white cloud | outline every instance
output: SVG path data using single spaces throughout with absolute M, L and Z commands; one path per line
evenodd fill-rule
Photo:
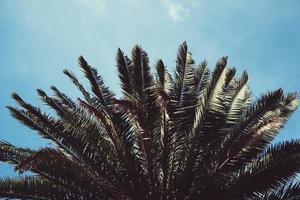
M 168 14 L 171 19 L 171 20 L 176 22 L 178 21 L 182 21 L 187 17 L 189 13 L 187 9 L 181 4 L 172 0 L 161 0 L 161 2 L 167 11 Z
M 106 4 L 104 0 L 79 0 L 80 3 L 88 9 L 91 13 L 95 15 L 99 15 L 104 14 L 104 13 L 106 10 Z

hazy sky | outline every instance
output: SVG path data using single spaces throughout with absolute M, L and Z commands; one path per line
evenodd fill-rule
M 97 67 L 107 83 L 116 93 L 120 93 L 115 64 L 115 54 L 118 46 L 129 54 L 134 44 L 140 44 L 149 54 L 152 66 L 158 58 L 162 58 L 170 69 L 174 68 L 177 49 L 181 42 L 186 40 L 197 62 L 207 59 L 212 68 L 218 58 L 225 55 L 229 56 L 229 65 L 237 67 L 240 74 L 244 69 L 248 71 L 250 78 L 250 86 L 255 96 L 282 86 L 287 91 L 300 91 L 300 11 L 300 1 L 296 0 L 283 1 L 263 0 L 206 0 L 147 0 L 35 0 L 0 0 L 0 138 L 19 146 L 37 148 L 48 143 L 29 129 L 20 124 L 9 115 L 4 105 L 15 105 L 9 95 L 16 90 L 26 100 L 45 109 L 36 94 L 35 89 L 42 88 L 48 91 L 49 86 L 54 85 L 67 93 L 74 98 L 78 93 L 70 82 L 62 73 L 63 68 L 71 69 L 84 78 L 77 66 L 77 57 L 82 54 L 92 66 Z M 277 140 L 300 138 L 300 111 L 298 110 L 280 134 Z M 13 169 L 8 165 L 0 163 L 0 176 L 13 175 Z

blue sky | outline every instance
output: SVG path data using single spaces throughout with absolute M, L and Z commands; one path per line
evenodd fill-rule
M 10 117 L 4 105 L 15 105 L 9 96 L 15 91 L 22 95 L 27 101 L 46 109 L 36 95 L 35 88 L 42 88 L 48 91 L 49 86 L 54 85 L 75 98 L 78 93 L 69 81 L 62 73 L 63 68 L 71 69 L 83 79 L 77 66 L 77 57 L 82 54 L 92 66 L 97 67 L 107 83 L 116 93 L 120 92 L 115 65 L 115 54 L 118 47 L 129 53 L 134 44 L 140 44 L 148 52 L 153 66 L 157 59 L 162 58 L 170 68 L 174 68 L 177 49 L 181 42 L 187 41 L 197 63 L 207 59 L 212 68 L 218 58 L 225 55 L 229 56 L 229 65 L 238 67 L 239 72 L 247 70 L 250 77 L 250 86 L 255 96 L 282 86 L 287 91 L 300 91 L 300 66 L 299 62 L 300 44 L 300 1 L 296 0 L 283 1 L 261 0 L 222 0 L 186 0 L 182 1 L 174 0 L 128 0 L 124 1 L 108 0 L 28 0 L 24 1 L 12 0 L 0 0 L 0 138 L 19 146 L 37 148 L 48 143 Z M 277 139 L 281 140 L 295 138 L 300 138 L 300 111 L 298 110 L 290 120 Z M 12 168 L 4 163 L 0 163 L 0 176 L 9 176 L 14 175 Z

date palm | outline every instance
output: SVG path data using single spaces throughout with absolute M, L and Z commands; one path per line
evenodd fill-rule
M 21 107 L 8 107 L 13 117 L 37 132 L 41 136 L 53 142 L 52 146 L 39 149 L 19 148 L 3 140 L 0 145 L 0 160 L 12 164 L 19 173 L 30 171 L 29 175 L 21 175 L 14 178 L 5 178 L 0 180 L 0 196 L 5 198 L 36 199 L 130 199 L 138 200 L 149 199 L 155 200 L 178 199 L 222 200 L 259 199 L 267 200 L 290 199 L 300 199 L 300 185 L 296 177 L 300 169 L 300 140 L 293 140 L 273 144 L 272 141 L 292 113 L 296 110 L 298 96 L 294 93 L 284 94 L 281 89 L 266 93 L 253 102 L 247 84 L 248 76 L 245 71 L 240 77 L 236 77 L 236 69 L 227 67 L 227 57 L 220 58 L 212 72 L 208 69 L 206 61 L 196 66 L 185 42 L 180 47 L 177 56 L 175 74 L 172 78 L 162 60 L 157 60 L 155 77 L 151 73 L 147 53 L 139 45 L 133 48 L 131 58 L 127 57 L 122 51 L 118 49 L 116 61 L 123 94 L 122 98 L 117 98 L 104 83 L 102 77 L 80 56 L 79 64 L 90 84 L 91 91 L 87 90 L 70 70 L 63 71 L 82 93 L 82 97 L 74 101 L 55 87 L 51 87 L 55 95 L 51 96 L 39 88 L 37 92 L 43 102 L 56 111 L 54 116 L 43 112 L 38 108 L 26 102 L 16 92 L 12 96 Z

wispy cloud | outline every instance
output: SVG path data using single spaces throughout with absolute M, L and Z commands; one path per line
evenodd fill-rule
M 103 0 L 79 0 L 80 3 L 88 9 L 89 9 L 90 12 L 95 15 L 101 15 L 105 13 L 106 9 L 106 2 Z
M 187 17 L 189 13 L 187 9 L 181 4 L 178 2 L 173 1 L 175 0 L 161 0 L 161 2 L 167 11 L 168 14 L 172 21 L 179 22 L 177 21 L 182 21 Z

